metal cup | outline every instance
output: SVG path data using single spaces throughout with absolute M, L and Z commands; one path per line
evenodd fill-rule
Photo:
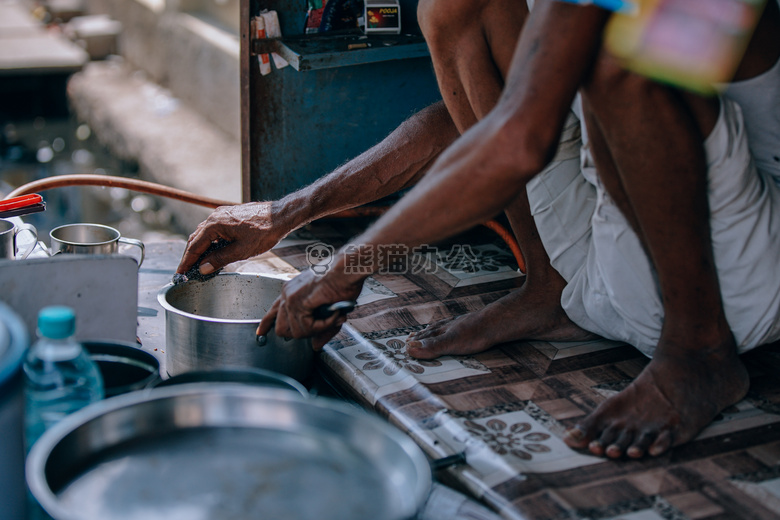
M 114 228 L 104 225 L 88 223 L 80 223 L 60 226 L 50 231 L 51 249 L 51 255 L 62 254 L 112 254 L 118 251 L 119 243 L 134 246 L 140 248 L 139 268 L 143 261 L 145 253 L 144 244 L 139 240 L 122 237 L 119 231 Z
M 29 231 L 36 237 L 22 254 L 21 259 L 26 258 L 33 250 L 37 244 L 37 229 L 31 224 L 24 223 L 16 226 L 13 222 L 0 219 L 0 259 L 15 259 L 17 255 L 16 236 L 23 231 Z

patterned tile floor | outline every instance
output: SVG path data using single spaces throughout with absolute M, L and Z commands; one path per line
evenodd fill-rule
M 414 258 L 406 268 L 373 276 L 343 331 L 327 345 L 319 360 L 326 374 L 354 398 L 408 432 L 433 459 L 463 453 L 466 463 L 452 466 L 439 476 L 479 498 L 506 518 L 622 520 L 780 518 L 780 348 L 762 348 L 745 357 L 753 379 L 750 396 L 726 411 L 694 441 L 656 459 L 608 461 L 569 449 L 560 439 L 564 430 L 634 378 L 648 361 L 632 346 L 606 341 L 576 343 L 520 342 L 504 344 L 472 357 L 445 357 L 432 361 L 418 361 L 405 354 L 404 339 L 434 321 L 478 309 L 508 293 L 523 282 L 510 254 L 492 234 L 483 230 L 441 245 Z M 312 265 L 306 248 L 317 243 L 339 248 L 353 233 L 327 224 L 319 224 L 308 234 L 299 234 L 262 258 L 260 264 L 292 273 Z

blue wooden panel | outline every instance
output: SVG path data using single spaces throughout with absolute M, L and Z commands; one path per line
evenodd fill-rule
M 252 200 L 275 199 L 312 182 L 377 143 L 415 112 L 441 99 L 427 48 L 419 38 L 408 38 L 386 48 L 369 48 L 350 51 L 322 48 L 311 51 L 311 45 L 297 46 L 302 62 L 309 64 L 299 71 L 290 66 L 265 76 L 260 75 L 257 56 L 249 56 L 248 85 L 241 95 L 247 96 L 248 135 L 244 139 L 248 161 L 247 190 Z M 286 41 L 302 36 L 306 2 L 283 2 L 279 0 L 250 0 L 250 16 L 259 13 L 261 9 L 277 9 Z M 416 0 L 402 0 L 408 17 L 416 11 Z

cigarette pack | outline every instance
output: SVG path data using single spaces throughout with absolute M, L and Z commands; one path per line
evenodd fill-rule
M 400 5 L 398 0 L 365 0 L 365 9 L 364 13 L 365 31 L 368 34 L 400 34 L 401 30 L 401 24 Z

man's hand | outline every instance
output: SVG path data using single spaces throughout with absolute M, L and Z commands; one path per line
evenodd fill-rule
M 215 240 L 222 239 L 230 243 L 226 246 L 209 254 L 200 263 L 200 273 L 206 275 L 233 262 L 246 259 L 263 253 L 271 249 L 292 230 L 275 211 L 273 202 L 254 202 L 239 205 L 218 207 L 190 236 L 185 251 L 177 269 L 177 273 L 186 273 Z
M 311 337 L 314 350 L 319 351 L 335 335 L 346 320 L 346 316 L 338 312 L 324 319 L 314 319 L 313 312 L 319 307 L 341 301 L 356 300 L 361 290 L 363 281 L 350 281 L 333 270 L 321 276 L 308 269 L 289 281 L 282 287 L 282 292 L 262 320 L 257 330 L 257 335 L 264 336 L 274 327 L 277 336 L 297 338 Z

